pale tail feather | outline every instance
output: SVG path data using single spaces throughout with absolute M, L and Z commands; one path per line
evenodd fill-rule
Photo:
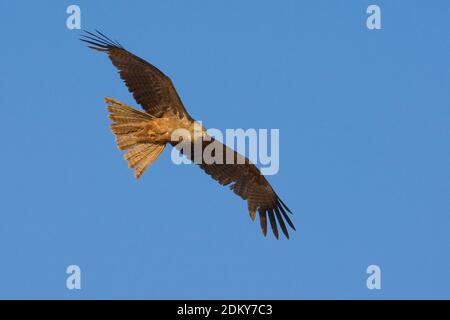
M 147 142 L 143 143 L 139 141 L 137 134 L 141 132 L 147 122 L 152 120 L 153 116 L 135 109 L 111 98 L 105 98 L 110 113 L 109 118 L 112 121 L 111 128 L 116 137 L 116 141 L 119 149 L 129 151 L 125 154 L 125 158 L 128 162 L 129 167 L 134 169 L 135 177 L 140 178 L 150 164 L 156 160 L 165 148 L 165 144 L 159 144 Z
M 135 178 L 140 178 L 147 168 L 152 163 L 157 159 L 164 149 L 166 145 L 145 143 L 143 144 L 138 144 L 133 147 L 126 153 L 125 158 L 128 162 L 129 167 L 135 169 Z

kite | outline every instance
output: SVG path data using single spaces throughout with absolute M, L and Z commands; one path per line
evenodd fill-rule
M 214 150 L 213 155 L 221 161 L 193 161 L 207 174 L 222 185 L 229 185 L 230 189 L 247 202 L 250 217 L 254 221 L 258 212 L 261 227 L 264 237 L 267 233 L 267 220 L 269 220 L 275 239 L 279 238 L 278 226 L 285 236 L 289 238 L 288 229 L 286 223 L 295 231 L 295 227 L 289 216 L 292 212 L 279 197 L 259 169 L 244 156 L 206 134 L 206 129 L 202 127 L 198 131 L 198 123 L 189 114 L 185 108 L 170 78 L 153 65 L 128 51 L 116 41 L 112 40 L 99 31 L 95 34 L 87 31 L 80 40 L 87 43 L 88 47 L 107 54 L 136 101 L 145 111 L 141 111 L 111 98 L 105 98 L 111 122 L 111 129 L 115 136 L 118 148 L 126 151 L 125 157 L 130 168 L 134 169 L 135 177 L 139 179 L 145 171 L 159 156 L 168 144 L 176 147 L 180 145 L 199 143 L 202 151 L 209 148 Z M 196 156 L 194 148 L 179 148 L 180 152 L 190 160 L 194 160 Z M 176 141 L 172 139 L 173 132 L 180 129 L 186 130 L 189 134 Z M 233 161 L 227 161 L 230 154 Z

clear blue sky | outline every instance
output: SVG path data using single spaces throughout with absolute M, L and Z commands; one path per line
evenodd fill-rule
M 1 45 L 0 110 L 2 145 L 0 163 L 0 298 L 372 298 L 450 298 L 450 1 L 205 1 L 159 1 L 18 1 L 0 2 Z M 210 128 L 280 128 L 280 172 L 268 179 L 295 214 L 293 219 L 297 229 L 289 241 L 262 237 L 258 223 L 250 222 L 246 203 L 193 166 L 174 166 L 167 151 L 138 182 L 115 146 L 103 100 L 106 95 L 136 105 L 106 56 L 86 49 L 78 39 L 79 31 L 66 29 L 66 7 L 77 3 L 82 9 L 82 29 L 100 29 L 171 76 L 189 112 Z M 382 30 L 372 32 L 366 28 L 366 6 L 377 3 L 382 9 Z M 82 291 L 68 291 L 65 286 L 67 265 L 78 264 L 82 271 Z M 366 268 L 373 263 L 382 269 L 382 290 L 366 289 Z

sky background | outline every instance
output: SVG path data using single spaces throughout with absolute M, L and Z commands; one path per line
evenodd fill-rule
M 185 299 L 243 298 L 247 299 L 378 298 L 450 298 L 450 1 L 293 1 L 96 1 L 1 1 L 0 118 L 1 155 L 0 162 L 0 298 L 38 298 L 89 299 L 94 298 Z M 172 78 L 189 113 L 209 128 L 280 128 L 280 172 L 267 178 L 294 213 L 293 220 L 297 228 L 289 240 L 262 237 L 259 222 L 250 222 L 246 203 L 192 165 L 175 166 L 170 160 L 170 147 L 139 181 L 135 180 L 113 139 L 103 99 L 106 95 L 137 106 L 106 56 L 87 49 L 78 39 L 80 31 L 66 29 L 66 7 L 73 3 L 81 7 L 82 29 L 99 29 L 121 42 L 129 50 L 155 64 Z M 366 29 L 366 9 L 371 3 L 381 6 L 383 30 L 375 31 Z M 66 289 L 66 267 L 72 264 L 82 267 L 81 291 Z M 382 290 L 368 290 L 366 268 L 373 264 L 380 265 Z

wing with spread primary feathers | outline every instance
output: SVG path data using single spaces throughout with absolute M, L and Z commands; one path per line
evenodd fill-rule
M 126 50 L 117 42 L 110 39 L 99 31 L 95 34 L 86 31 L 80 40 L 88 43 L 90 48 L 107 53 L 115 67 L 119 70 L 120 76 L 125 83 L 135 99 L 143 108 L 147 112 L 153 116 L 160 117 L 169 112 L 173 113 L 181 118 L 186 117 L 191 118 L 187 112 L 170 79 L 157 68 L 151 64 Z
M 202 141 L 202 149 L 197 151 L 193 143 L 190 148 L 183 148 L 182 143 L 176 146 L 181 152 L 191 160 L 198 164 L 201 169 L 222 185 L 230 185 L 231 190 L 243 199 L 247 201 L 249 213 L 252 220 L 256 219 L 256 211 L 259 214 L 262 231 L 265 237 L 267 233 L 267 219 L 269 220 L 273 233 L 277 239 L 279 235 L 277 223 L 287 238 L 289 238 L 289 234 L 285 221 L 294 231 L 295 228 L 287 212 L 292 213 L 275 192 L 265 177 L 261 174 L 260 170 L 245 157 L 223 144 L 217 140 L 212 139 L 209 141 Z M 215 162 L 205 161 L 204 156 L 205 147 L 212 151 L 211 156 L 215 158 Z M 200 157 L 201 161 L 195 161 L 196 153 L 201 153 Z M 227 158 L 232 160 L 232 162 L 227 162 Z

